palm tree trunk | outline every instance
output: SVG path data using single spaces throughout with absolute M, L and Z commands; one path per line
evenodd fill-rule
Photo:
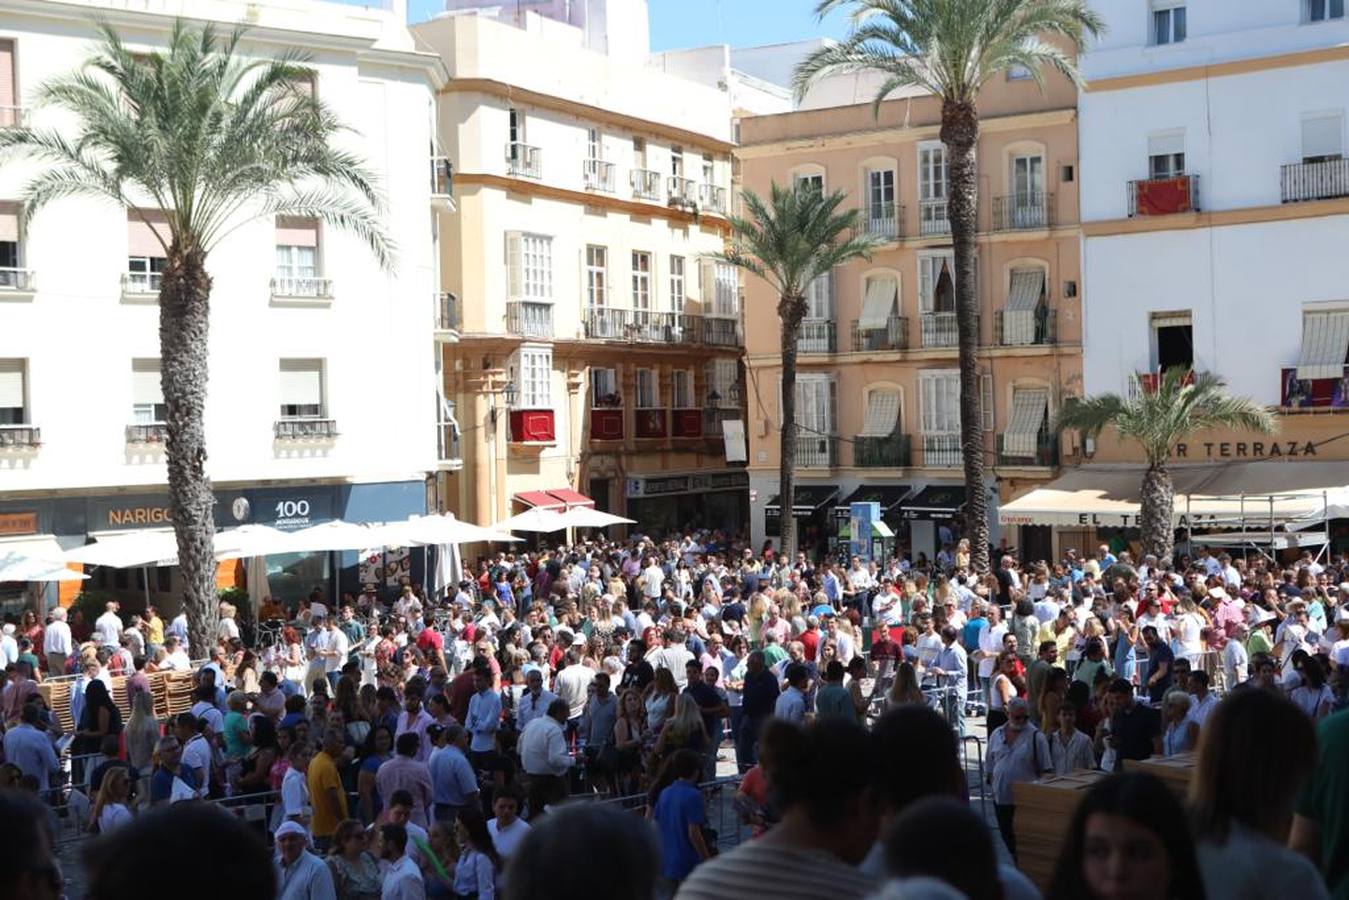
M 167 460 L 170 507 L 178 548 L 178 562 L 183 581 L 183 602 L 188 621 L 189 640 L 193 657 L 203 658 L 214 643 L 218 613 L 213 548 L 214 520 L 214 496 L 204 467 L 207 458 L 203 419 L 208 377 L 208 343 L 210 279 L 204 269 L 204 254 L 199 248 L 182 249 L 175 244 L 169 251 L 160 294 L 161 383 L 167 410 Z
M 977 112 L 972 105 L 945 101 L 940 136 L 947 149 L 949 172 L 948 212 L 954 248 L 954 274 L 960 384 L 961 447 L 967 494 L 964 511 L 965 535 L 970 541 L 972 569 L 981 574 L 989 572 L 989 539 L 984 485 L 985 473 L 984 444 L 977 352 L 980 338 L 979 305 L 975 279 L 975 238 L 977 227 L 977 173 L 975 150 L 979 131 Z
M 797 436 L 795 390 L 799 334 L 806 307 L 805 298 L 782 296 L 778 309 L 781 325 L 781 353 L 782 361 L 781 400 L 782 410 L 779 483 L 780 521 L 779 545 L 781 558 L 791 562 L 795 546 L 794 494 L 794 473 L 796 462 Z
M 1174 549 L 1174 526 L 1173 522 L 1174 504 L 1174 487 L 1171 475 L 1164 462 L 1156 461 L 1150 464 L 1144 475 L 1142 486 L 1139 524 L 1144 554 L 1155 554 L 1160 565 L 1166 565 L 1171 559 Z

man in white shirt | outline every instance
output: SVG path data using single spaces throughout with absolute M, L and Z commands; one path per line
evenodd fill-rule
M 47 665 L 48 676 L 64 676 L 66 672 L 66 663 L 73 650 L 73 641 L 71 631 L 67 621 L 67 612 L 65 608 L 57 607 L 50 612 L 51 620 L 45 629 L 43 650 Z
M 289 821 L 282 824 L 276 833 L 277 854 L 274 860 L 278 889 L 277 900 L 335 900 L 336 896 L 331 871 L 324 861 L 308 850 L 308 835 L 305 829 L 295 822 Z
M 527 834 L 530 826 L 519 817 L 520 796 L 514 788 L 506 786 L 497 789 L 493 805 L 494 818 L 488 822 L 488 829 L 499 855 L 504 859 L 508 859 Z
M 661 597 L 665 576 L 655 557 L 647 557 L 647 567 L 641 572 L 640 583 L 644 597 L 649 600 L 657 600 Z
M 1217 705 L 1217 699 L 1209 690 L 1209 677 L 1206 671 L 1199 669 L 1194 669 L 1186 681 L 1188 691 L 1192 696 L 1192 700 L 1187 716 L 1202 731 L 1207 719 Z
M 578 722 L 584 711 L 588 696 L 588 689 L 596 674 L 596 670 L 582 664 L 579 654 L 574 650 L 568 650 L 564 656 L 565 666 L 557 674 L 554 687 L 559 698 L 567 704 L 569 709 L 568 722 Z
M 115 649 L 120 645 L 120 638 L 123 627 L 123 623 L 118 614 L 119 604 L 113 600 L 105 604 L 105 612 L 97 618 L 94 628 L 94 637 L 100 646 Z
M 517 731 L 523 732 L 530 722 L 539 717 L 545 715 L 548 708 L 557 696 L 543 687 L 543 673 L 537 669 L 531 669 L 526 676 L 526 689 L 516 704 Z
M 281 787 L 281 809 L 279 815 L 283 821 L 298 824 L 307 833 L 312 812 L 306 774 L 311 755 L 309 745 L 303 742 L 298 742 L 290 746 L 288 753 L 290 765 L 286 770 Z
M 672 629 L 668 629 L 662 635 L 662 646 L 647 655 L 647 660 L 654 669 L 666 668 L 670 670 L 681 693 L 687 685 L 687 663 L 695 657 L 685 646 L 682 639 L 682 635 Z
M 345 633 L 339 629 L 337 617 L 331 617 L 326 620 L 325 633 L 320 648 L 325 674 L 331 684 L 335 687 L 336 681 L 342 667 L 346 662 L 349 654 L 350 643 Z
M 566 777 L 575 762 L 568 752 L 562 726 L 567 720 L 569 709 L 566 700 L 559 698 L 550 705 L 545 715 L 533 720 L 521 735 L 519 741 L 522 768 L 529 777 L 529 790 L 528 805 L 531 817 L 541 814 L 549 804 L 563 800 L 567 794 Z
M 171 634 L 178 637 L 180 646 L 185 654 L 190 654 L 190 643 L 188 635 L 188 627 L 186 614 L 185 611 L 180 613 L 172 619 L 169 625 L 165 630 L 166 637 Z
M 199 730 L 199 719 L 190 713 L 184 713 L 177 716 L 174 721 L 176 735 L 182 745 L 182 766 L 192 772 L 197 779 L 199 797 L 205 798 L 208 794 L 212 757 L 211 746 L 207 739 Z
M 164 648 L 168 654 L 160 667 L 169 671 L 189 671 L 191 667 L 191 662 L 179 638 L 175 635 L 166 636 Z
M 388 865 L 384 868 L 381 895 L 381 900 L 424 900 L 426 895 L 423 876 L 416 863 L 406 851 L 409 841 L 408 830 L 400 825 L 389 823 L 379 827 L 381 852 L 379 857 Z
M 17 641 L 15 637 L 16 627 L 13 623 L 6 623 L 0 631 L 0 667 L 5 668 L 17 662 L 19 654 Z

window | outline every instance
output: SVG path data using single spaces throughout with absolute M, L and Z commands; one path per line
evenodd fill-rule
M 684 173 L 684 161 L 682 148 L 677 146 L 671 147 L 671 175 L 675 177 L 683 177 Z
M 683 311 L 686 296 L 685 285 L 685 258 L 681 256 L 670 256 L 670 272 L 669 283 L 671 308 L 674 312 L 678 313 Z
M 601 307 L 607 305 L 607 248 L 601 246 L 587 245 L 585 252 L 586 288 L 588 305 L 592 307 Z
M 651 310 L 651 254 L 644 251 L 633 251 L 631 256 L 632 276 L 632 302 L 634 310 Z
M 128 287 L 134 290 L 147 291 L 158 291 L 160 284 L 160 276 L 165 266 L 166 248 L 170 242 L 166 216 L 159 210 L 142 209 L 128 211 Z
M 287 293 L 304 294 L 315 293 L 315 282 L 319 273 L 319 223 L 314 219 L 279 217 L 276 223 L 276 267 L 275 276 L 280 288 Z
M 167 408 L 162 395 L 160 364 L 159 359 L 138 359 L 132 361 L 133 411 L 132 424 L 163 424 L 167 418 Z
M 325 405 L 324 386 L 324 365 L 321 359 L 282 359 L 280 363 L 280 419 L 309 418 L 323 418 Z
M 1071 164 L 1066 164 L 1061 167 L 1061 173 L 1060 180 L 1065 183 L 1072 183 L 1075 179 L 1075 166 Z
M 722 317 L 734 317 L 738 315 L 738 281 L 736 269 L 731 264 L 715 260 L 704 260 L 702 264 L 702 294 L 704 314 Z M 827 318 L 831 316 L 830 291 L 827 282 L 829 275 L 814 284 L 808 290 L 812 311 L 808 310 L 807 318 Z
M 1328 399 L 1331 405 L 1339 401 L 1334 399 L 1343 393 L 1340 385 L 1349 362 L 1349 308 L 1342 305 L 1319 303 L 1304 306 L 1302 321 L 1302 339 L 1296 374 L 1297 380 L 1330 380 L 1333 386 Z M 1325 405 L 1315 402 L 1315 398 L 1306 398 L 1311 403 L 1305 403 L 1301 398 L 1292 403 L 1286 396 L 1283 406 Z
M 920 201 L 945 200 L 947 195 L 948 170 L 944 147 L 939 144 L 921 146 L 919 150 L 919 171 Z
M 707 362 L 705 369 L 705 377 L 707 384 L 707 401 L 709 405 L 718 408 L 730 408 L 734 406 L 734 396 L 737 391 L 738 375 L 738 362 L 734 359 L 719 358 Z
M 704 159 L 702 166 L 702 179 L 705 184 L 712 185 L 716 185 L 715 174 L 715 170 L 713 161 L 709 159 Z
M 594 160 L 603 160 L 603 150 L 601 137 L 599 129 L 593 127 L 588 129 L 587 134 L 587 158 Z
M 0 127 L 10 127 L 20 124 L 17 105 L 15 70 L 15 43 L 13 39 L 0 39 Z
M 1152 35 L 1154 44 L 1162 45 L 1182 42 L 1186 36 L 1186 9 L 1183 0 L 1152 0 Z
M 674 370 L 672 374 L 672 404 L 675 409 L 689 409 L 698 407 L 694 400 L 693 379 L 693 372 L 686 370 Z
M 959 370 L 927 370 L 920 372 L 919 381 L 921 408 L 921 428 L 924 435 L 941 435 L 960 434 L 960 413 L 959 404 L 960 386 Z
M 540 302 L 552 302 L 552 267 L 551 263 L 552 237 L 513 232 L 507 234 L 508 289 L 510 299 Z
M 21 425 L 28 424 L 26 401 L 26 359 L 0 359 L 0 425 Z
M 1032 74 L 1029 68 L 1019 65 L 1012 65 L 1007 70 L 1006 79 L 1010 81 L 1026 80 L 1031 79 Z
M 833 435 L 837 433 L 837 383 L 827 375 L 810 373 L 798 376 L 796 384 L 796 422 L 800 438 Z
M 868 170 L 867 175 L 867 200 L 868 218 L 872 220 L 889 219 L 894 216 L 895 184 L 895 173 L 891 168 L 881 170 Z
M 519 352 L 519 376 L 517 386 L 519 394 L 520 409 L 547 409 L 551 407 L 552 351 L 548 348 L 522 348 Z
M 1166 132 L 1152 135 L 1148 137 L 1149 178 L 1156 179 L 1174 178 L 1185 174 L 1184 132 Z
M 863 429 L 859 432 L 858 437 L 886 437 L 900 431 L 900 395 L 897 390 L 885 388 L 874 388 L 867 392 L 866 398 Z
M 1307 0 L 1307 19 L 1311 22 L 1316 22 L 1344 18 L 1345 12 L 1345 0 Z
M 655 370 L 643 368 L 635 369 L 635 407 L 641 409 L 650 409 L 659 407 L 659 393 L 658 378 Z
M 20 286 L 18 271 L 21 267 L 19 222 L 21 209 L 19 204 L 0 202 L 0 287 L 13 287 Z
M 633 137 L 634 168 L 639 169 L 647 169 L 647 160 L 646 143 L 644 139 L 640 137 Z
M 1012 157 L 1012 191 L 1019 206 L 1023 203 L 1038 203 L 1044 189 L 1043 158 L 1037 154 Z
M 953 273 L 953 254 L 919 256 L 919 289 L 920 313 L 942 312 L 955 312 L 955 301 Z
M 993 395 L 993 383 L 991 374 L 984 373 L 979 375 L 980 393 L 980 411 L 982 428 L 986 431 L 992 431 L 995 426 L 995 409 Z
M 525 121 L 523 113 L 519 109 L 511 107 L 508 112 L 508 139 L 511 144 L 524 143 L 526 139 L 525 136 Z
M 832 320 L 833 314 L 832 273 L 825 273 L 817 278 L 808 285 L 806 291 L 807 310 L 805 318 L 809 320 Z
M 823 193 L 824 189 L 824 177 L 823 173 L 815 173 L 811 174 L 800 174 L 793 176 L 793 186 L 797 188 L 804 186 L 814 189 L 818 192 Z
M 1193 368 L 1194 355 L 1191 312 L 1187 311 L 1154 313 L 1151 317 L 1154 369 L 1159 372 L 1178 367 L 1188 371 Z
M 1342 158 L 1343 146 L 1343 119 L 1340 113 L 1304 116 L 1301 123 L 1302 163 L 1318 163 L 1334 161 Z
M 591 401 L 594 408 L 618 406 L 618 392 L 617 371 L 612 368 L 592 368 L 591 373 Z

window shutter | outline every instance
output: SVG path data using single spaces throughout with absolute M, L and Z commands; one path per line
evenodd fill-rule
M 0 360 L 0 408 L 17 408 L 21 409 L 25 407 L 25 372 L 26 366 L 24 360 Z
M 280 362 L 281 400 L 282 406 L 322 406 L 323 399 L 322 378 L 322 363 L 318 360 L 283 360 Z
M 1184 132 L 1172 132 L 1161 134 L 1151 135 L 1148 139 L 1148 153 L 1149 157 L 1184 153 Z
M 523 280 L 523 257 L 522 234 L 518 232 L 506 232 L 504 237 L 505 241 L 504 253 L 507 272 L 507 296 L 509 300 L 518 300 L 522 298 L 524 289 Z
M 143 210 L 128 210 L 128 255 L 138 257 L 163 258 L 166 254 L 166 248 L 171 241 L 165 214 L 162 210 L 141 209 Z
M 132 361 L 133 403 L 137 405 L 158 405 L 164 403 L 162 391 L 160 363 L 158 359 L 141 359 Z
M 710 313 L 714 307 L 715 299 L 715 261 L 711 259 L 699 259 L 699 298 L 704 314 Z
M 2 39 L 0 43 L 0 107 L 16 107 L 14 55 L 14 41 L 10 39 Z M 9 116 L 9 110 L 0 109 L 0 124 L 15 124 Z
M 1303 118 L 1302 123 L 1302 154 L 1303 158 L 1338 157 L 1342 154 L 1342 117 L 1337 115 Z
M 276 246 L 318 247 L 319 243 L 319 223 L 317 219 L 300 217 L 277 216 L 276 221 Z
M 934 384 L 931 376 L 921 375 L 919 381 L 920 404 L 921 418 L 921 429 L 924 434 L 934 433 L 935 419 Z
M 995 414 L 992 375 L 986 373 L 980 375 L 980 407 L 982 422 L 982 428 L 987 431 L 995 429 Z
M 17 243 L 19 239 L 19 228 L 20 204 L 13 202 L 0 202 L 0 242 L 12 242 Z
M 837 393 L 837 381 L 832 377 L 827 381 L 828 389 L 827 400 L 828 404 L 827 411 L 828 433 L 833 435 L 838 433 L 838 421 L 837 414 L 838 410 Z

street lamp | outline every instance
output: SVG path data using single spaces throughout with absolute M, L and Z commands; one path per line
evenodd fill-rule
M 503 388 L 502 393 L 506 408 L 509 409 L 514 408 L 519 394 L 514 382 L 508 382 Z

